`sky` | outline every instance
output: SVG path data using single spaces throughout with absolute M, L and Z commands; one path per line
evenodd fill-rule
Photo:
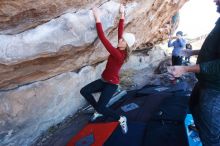
M 180 30 L 184 32 L 184 34 L 187 34 L 187 37 L 190 38 L 194 38 L 207 34 L 212 30 L 215 25 L 215 23 L 220 15 L 220 14 L 216 12 L 217 8 L 213 0 L 190 0 L 181 8 L 180 13 L 180 23 L 178 28 L 177 31 Z

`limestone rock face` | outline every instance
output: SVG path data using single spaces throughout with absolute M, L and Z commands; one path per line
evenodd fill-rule
M 62 121 L 66 117 L 74 113 L 81 107 L 85 104 L 84 100 L 80 95 L 79 91 L 81 87 L 93 80 L 97 78 L 96 76 L 100 76 L 100 70 L 104 65 L 100 65 L 95 68 L 91 67 L 86 67 L 81 70 L 80 73 L 68 72 L 55 77 L 45 81 L 42 81 L 21 87 L 18 89 L 6 92 L 1 92 L 0 95 L 0 145 L 2 146 L 11 145 L 15 146 L 17 145 L 26 146 L 30 145 L 37 136 L 42 132 L 51 126 L 57 123 Z
M 30 145 L 43 131 L 47 129 L 51 126 L 60 122 L 68 116 L 73 114 L 81 107 L 86 103 L 84 99 L 80 94 L 80 89 L 85 85 L 101 77 L 101 72 L 102 72 L 106 62 L 101 63 L 96 66 L 87 66 L 81 69 L 78 73 L 74 72 L 67 72 L 46 80 L 40 81 L 11 90 L 5 91 L 0 92 L 0 145 L 6 146 L 11 145 L 15 146 L 19 145 L 26 146 Z M 132 55 L 129 61 L 123 67 L 123 72 L 127 72 L 132 69 L 132 70 L 136 70 L 144 68 L 149 67 L 155 68 L 164 57 L 165 54 L 163 50 L 159 48 L 154 48 L 149 52 L 149 56 L 144 54 Z M 159 54 L 156 58 L 155 54 Z
M 85 103 L 79 93 L 80 88 L 89 82 L 99 78 L 106 63 L 102 63 L 109 55 L 97 37 L 94 18 L 91 12 L 91 8 L 96 5 L 101 9 L 102 14 L 101 18 L 104 30 L 107 37 L 116 47 L 117 43 L 117 28 L 119 13 L 118 15 L 120 0 L 34 0 L 0 0 L 0 145 L 11 145 L 9 146 L 20 145 L 25 146 L 31 144 L 40 133 L 52 125 L 62 121 L 64 118 L 73 113 Z M 126 16 L 125 31 L 134 33 L 136 37 L 136 44 L 132 49 L 144 49 L 147 42 L 153 44 L 159 40 L 166 38 L 170 30 L 171 19 L 187 0 L 123 0 L 126 4 Z M 164 52 L 156 50 L 146 56 L 133 59 L 124 68 L 131 68 L 137 66 L 142 69 L 140 60 L 145 60 L 141 63 L 147 66 L 151 66 L 153 62 L 157 62 L 164 57 Z
M 97 38 L 94 19 L 90 9 L 95 4 L 99 6 L 102 12 L 102 21 L 104 29 L 109 39 L 116 45 L 117 41 L 117 21 L 119 5 L 118 1 L 85 1 L 69 0 L 59 1 L 41 0 L 37 1 L 23 0 L 15 1 L 2 0 L 0 3 L 0 14 L 1 18 L 0 27 L 1 31 L 0 40 L 0 89 L 9 89 L 18 87 L 21 85 L 36 81 L 43 80 L 65 72 L 77 70 L 84 66 L 93 64 L 105 60 L 108 55 L 107 51 L 103 47 Z M 126 6 L 126 22 L 125 31 L 135 33 L 137 41 L 135 48 L 147 42 L 154 42 L 167 36 L 169 29 L 169 23 L 172 17 L 185 2 L 186 0 L 140 0 L 136 1 L 129 1 Z M 3 31 L 11 32 L 14 35 L 9 35 Z M 41 24 L 34 28 L 29 27 L 37 24 Z
M 0 33 L 3 34 L 14 34 L 22 32 L 31 28 L 35 27 L 40 24 L 44 23 L 63 14 L 70 12 L 74 13 L 78 11 L 79 9 L 86 8 L 88 9 L 99 3 L 104 3 L 100 0 L 95 0 L 91 1 L 85 0 L 61 0 L 63 1 L 57 0 L 39 0 L 35 1 L 31 0 L 1 0 L 0 3 L 0 25 Z

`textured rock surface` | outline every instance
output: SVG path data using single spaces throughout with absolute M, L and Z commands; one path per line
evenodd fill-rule
M 21 87 L 18 89 L 0 93 L 0 140 L 1 138 L 0 145 L 20 145 L 24 146 L 30 144 L 30 142 L 44 130 L 50 126 L 62 120 L 67 116 L 73 114 L 80 107 L 84 104 L 84 100 L 81 97 L 79 91 L 81 87 L 100 76 L 101 71 L 103 67 L 104 62 L 96 67 L 85 67 L 78 73 L 71 72 L 62 74 L 48 80 L 44 81 L 37 82 L 32 84 Z
M 101 0 L 95 0 L 91 1 L 85 0 L 61 0 L 63 1 L 57 0 L 39 0 L 35 1 L 31 0 L 1 0 L 0 3 L 0 25 L 0 33 L 3 34 L 13 34 L 25 31 L 26 30 L 48 21 L 52 19 L 65 13 L 71 12 L 75 12 L 79 9 L 84 8 L 90 8 L 96 4 L 101 2 Z
M 20 88 L 8 91 L 0 92 L 0 140 L 1 138 L 0 145 L 20 145 L 25 146 L 30 144 L 36 138 L 40 135 L 42 131 L 47 129 L 52 125 L 62 121 L 66 116 L 73 114 L 81 107 L 85 104 L 84 100 L 81 96 L 79 92 L 82 86 L 98 78 L 99 78 L 105 64 L 105 62 L 95 67 L 88 66 L 80 70 L 78 73 L 72 72 L 65 73 L 44 81 L 41 81 L 20 87 Z M 155 48 L 149 52 L 149 56 L 147 55 L 139 54 L 131 57 L 128 63 L 123 68 L 124 72 L 129 71 L 131 68 L 135 70 L 141 69 L 146 67 L 150 67 L 155 68 L 164 57 L 164 51 L 159 48 Z M 156 57 L 152 57 L 156 54 L 161 54 Z M 142 62 L 136 61 L 142 59 Z
M 39 134 L 50 126 L 61 121 L 67 116 L 74 113 L 80 107 L 84 104 L 84 100 L 79 96 L 79 90 L 82 86 L 98 77 L 103 69 L 104 64 L 98 64 L 107 58 L 108 54 L 98 39 L 95 28 L 95 23 L 90 10 L 96 4 L 100 7 L 103 14 L 101 19 L 107 36 L 115 46 L 117 42 L 117 20 L 118 16 L 119 0 L 97 0 L 93 1 L 89 0 L 66 0 L 62 1 L 54 0 L 40 0 L 36 1 L 28 0 L 1 0 L 0 3 L 0 145 L 20 145 L 25 146 L 30 144 Z M 126 22 L 125 31 L 132 32 L 136 35 L 137 41 L 135 48 L 143 49 L 144 45 L 148 42 L 153 43 L 166 37 L 169 30 L 169 22 L 171 18 L 187 0 L 127 0 L 126 11 Z M 165 56 L 164 52 L 155 49 L 146 56 L 131 57 L 131 61 L 124 68 L 133 68 L 140 69 L 144 67 L 155 67 L 157 62 Z
M 89 0 L 89 3 L 83 7 L 79 9 L 80 6 L 75 8 L 77 10 L 73 13 L 66 13 L 58 17 L 51 20 L 33 29 L 26 30 L 30 27 L 22 27 L 25 31 L 21 33 L 13 35 L 0 35 L 0 89 L 9 89 L 38 80 L 43 80 L 58 74 L 74 70 L 77 70 L 84 66 L 96 63 L 106 59 L 108 54 L 98 40 L 96 40 L 97 35 L 96 33 L 94 21 L 89 8 L 96 3 Z M 170 20 L 171 16 L 175 14 L 178 9 L 183 5 L 186 0 L 168 0 L 164 1 L 160 0 L 143 0 L 139 1 L 133 1 L 127 4 L 126 9 L 126 31 L 135 33 L 137 40 L 136 46 L 141 46 L 141 44 L 148 42 L 154 42 L 166 36 L 168 25 L 167 24 Z M 102 20 L 105 29 L 108 34 L 108 38 L 116 45 L 116 36 L 117 31 L 115 27 L 118 21 L 115 21 L 118 13 L 119 2 L 115 1 L 103 1 L 99 3 L 103 13 Z M 24 22 L 17 24 L 17 21 L 12 21 L 15 29 L 18 25 L 28 24 Z M 20 10 L 18 6 L 18 10 L 13 12 L 19 15 L 24 11 L 22 7 Z M 0 2 L 1 3 L 6 3 L 11 10 L 10 4 L 14 1 L 5 1 Z M 43 19 L 37 18 L 32 21 L 27 21 L 34 24 L 36 22 L 40 21 Z M 43 1 L 37 1 L 35 7 L 44 3 Z M 6 12 L 5 7 L 1 6 L 0 12 Z M 52 6 L 53 2 L 51 2 L 48 6 Z M 6 20 L 5 24 L 10 25 Z M 37 12 L 41 10 L 36 8 Z M 52 17 L 49 12 L 48 16 Z M 60 5 L 57 5 L 57 10 Z M 3 27 L 1 23 L 0 26 Z

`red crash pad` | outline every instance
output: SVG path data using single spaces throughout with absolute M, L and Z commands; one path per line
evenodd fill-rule
M 102 146 L 105 142 L 112 134 L 112 133 L 116 128 L 118 126 L 118 122 L 111 122 L 109 123 L 96 123 L 88 124 L 76 135 L 68 142 L 67 146 Z

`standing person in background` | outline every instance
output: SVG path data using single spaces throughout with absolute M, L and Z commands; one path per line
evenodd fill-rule
M 183 33 L 182 31 L 178 31 L 176 34 L 176 37 L 169 37 L 168 46 L 168 47 L 172 47 L 174 48 L 172 52 L 172 65 L 182 65 L 182 62 L 183 58 L 180 54 L 180 51 L 185 48 L 186 44 L 186 42 L 184 38 L 183 37 Z M 176 40 L 172 42 L 172 39 L 176 39 Z
M 128 129 L 127 124 L 127 120 L 125 116 L 119 115 L 106 106 L 109 101 L 113 95 L 116 91 L 120 82 L 119 77 L 119 72 L 122 66 L 128 59 L 131 52 L 131 48 L 135 42 L 135 37 L 133 34 L 129 33 L 123 33 L 124 27 L 124 10 L 125 12 L 124 7 L 122 4 L 120 7 L 120 19 L 118 29 L 118 44 L 116 48 L 112 46 L 112 45 L 107 39 L 103 31 L 101 22 L 100 18 L 100 14 L 101 14 L 98 8 L 93 8 L 93 12 L 95 19 L 96 23 L 96 27 L 99 39 L 100 39 L 106 49 L 109 53 L 110 54 L 107 61 L 106 67 L 103 73 L 101 78 L 89 84 L 82 88 L 80 92 L 85 99 L 93 106 L 96 111 L 93 116 L 91 120 L 93 121 L 98 117 L 105 115 L 104 116 L 113 118 L 115 120 L 119 121 L 123 133 L 127 133 Z M 100 98 L 99 99 L 97 103 L 95 99 L 92 94 L 97 92 L 101 92 Z
M 187 48 L 190 52 L 192 49 L 192 45 L 189 43 L 186 44 L 186 50 Z M 190 63 L 190 56 L 186 57 L 185 56 L 185 61 L 188 63 Z
M 196 73 L 196 78 L 197 76 L 198 81 L 193 90 L 191 95 L 190 104 L 190 109 L 192 113 L 196 126 L 199 131 L 199 133 L 203 146 L 220 146 L 220 18 L 219 18 L 214 29 L 211 32 L 206 39 L 200 51 L 196 51 L 194 50 L 189 52 L 190 55 L 194 55 L 198 54 L 198 57 L 196 65 L 190 66 L 173 66 L 168 68 L 168 71 L 176 77 L 180 77 L 183 73 L 191 72 Z M 220 13 L 220 0 L 214 0 L 217 6 L 217 12 Z

